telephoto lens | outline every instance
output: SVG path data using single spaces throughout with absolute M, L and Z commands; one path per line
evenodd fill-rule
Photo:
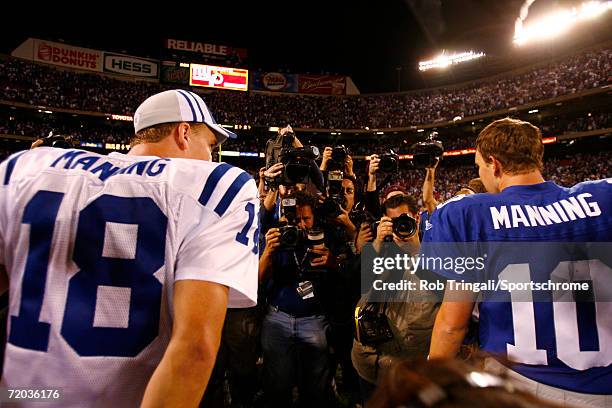
M 312 228 L 306 232 L 306 245 L 311 249 L 315 246 L 321 245 L 325 243 L 325 234 L 323 230 L 319 228 Z M 310 266 L 310 262 L 317 258 L 322 256 L 311 251 L 308 255 L 308 264 L 305 269 L 308 272 L 320 272 L 324 271 L 325 267 L 321 266 L 316 267 Z

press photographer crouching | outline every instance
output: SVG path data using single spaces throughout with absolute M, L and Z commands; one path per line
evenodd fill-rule
M 292 389 L 297 384 L 301 406 L 329 406 L 331 394 L 331 377 L 327 337 L 329 325 L 324 306 L 328 296 L 326 284 L 326 279 L 333 266 L 334 258 L 330 251 L 324 230 L 314 228 L 317 224 L 315 215 L 316 199 L 313 195 L 299 191 L 293 196 L 283 199 L 281 225 L 268 231 L 265 236 L 265 249 L 260 257 L 259 270 L 260 282 L 267 287 L 269 308 L 263 323 L 261 339 L 264 356 L 264 390 L 269 407 L 292 407 Z
M 371 292 L 366 293 L 360 300 L 355 311 L 356 336 L 352 347 L 352 362 L 360 377 L 360 386 L 363 404 L 367 401 L 372 394 L 381 372 L 397 359 L 427 357 L 432 329 L 439 306 L 435 295 L 426 291 L 411 290 L 397 293 L 391 298 L 373 300 Z M 420 247 L 418 230 L 419 218 L 417 201 L 412 197 L 400 193 L 389 198 L 383 205 L 384 215 L 379 221 L 370 225 L 362 224 L 357 240 L 357 247 L 361 251 L 366 242 L 372 242 L 374 250 L 380 256 L 392 257 L 398 254 L 416 255 Z M 407 270 L 400 273 L 402 279 L 417 282 L 418 289 L 418 277 Z

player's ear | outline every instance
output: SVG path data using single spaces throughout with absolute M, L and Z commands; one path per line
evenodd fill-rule
M 497 178 L 498 178 L 502 177 L 503 173 L 503 167 L 501 163 L 493 156 L 489 156 L 490 160 L 491 160 L 491 164 L 493 168 L 493 175 Z
M 180 150 L 187 150 L 190 136 L 189 134 L 190 130 L 190 125 L 185 122 L 181 122 L 175 129 L 174 134 L 174 138 L 176 143 Z

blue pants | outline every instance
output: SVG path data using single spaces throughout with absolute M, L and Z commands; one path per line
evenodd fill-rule
M 292 391 L 295 384 L 298 387 L 300 406 L 324 408 L 330 405 L 331 387 L 330 361 L 326 334 L 329 325 L 325 316 L 319 315 L 297 318 L 271 307 L 263 322 L 261 339 L 264 357 L 264 366 L 265 374 L 264 383 L 266 398 L 270 407 L 291 407 L 293 399 Z

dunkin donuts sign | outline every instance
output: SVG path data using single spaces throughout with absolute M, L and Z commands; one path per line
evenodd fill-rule
M 38 40 L 34 40 L 34 60 L 45 63 L 57 65 L 65 67 L 81 69 L 99 72 L 103 72 L 103 52 L 89 49 L 71 46 L 53 42 Z

